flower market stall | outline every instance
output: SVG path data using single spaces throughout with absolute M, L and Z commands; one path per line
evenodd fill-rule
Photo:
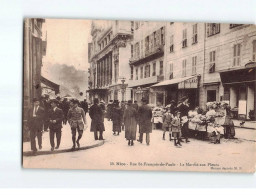
M 189 122 L 188 126 L 191 131 L 197 134 L 200 134 L 202 139 L 203 139 L 210 136 L 214 131 L 220 132 L 220 134 L 224 134 L 224 128 L 221 126 L 224 124 L 225 120 L 227 103 L 223 102 L 210 102 L 206 103 L 207 111 L 203 111 L 202 109 L 198 108 L 194 110 L 189 111 L 188 115 L 189 121 Z

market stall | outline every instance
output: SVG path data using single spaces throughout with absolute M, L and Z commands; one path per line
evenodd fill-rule
M 188 126 L 190 130 L 195 136 L 199 136 L 200 139 L 205 139 L 209 138 L 212 134 L 214 132 L 219 132 L 220 134 L 224 134 L 224 128 L 221 126 L 225 123 L 226 109 L 227 103 L 223 102 L 209 102 L 206 104 L 207 110 L 208 111 L 203 111 L 202 109 L 198 108 L 194 110 L 189 111 L 188 115 L 189 121 L 189 122 Z

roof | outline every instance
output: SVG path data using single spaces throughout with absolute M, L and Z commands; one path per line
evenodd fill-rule
M 196 76 L 187 76 L 189 77 L 185 77 L 173 79 L 163 81 L 152 86 L 151 87 L 165 86 L 175 84 L 177 84 L 184 81 L 194 77 Z

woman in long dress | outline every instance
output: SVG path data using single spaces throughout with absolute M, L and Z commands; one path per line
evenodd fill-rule
M 125 137 L 128 141 L 128 145 L 134 146 L 134 142 L 132 142 L 136 139 L 137 121 L 137 113 L 136 109 L 132 106 L 132 102 L 133 101 L 129 100 L 127 106 L 127 107 L 124 112 L 124 117 L 125 133 Z
M 119 102 L 118 100 L 114 100 L 114 104 L 113 102 L 114 105 L 112 109 L 112 115 L 111 113 L 113 125 L 113 135 L 116 135 L 116 131 L 118 136 L 121 131 L 122 117 L 122 111 L 120 107 L 119 106 Z

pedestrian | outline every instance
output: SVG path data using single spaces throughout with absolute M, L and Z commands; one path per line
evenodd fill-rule
M 122 119 L 122 114 L 123 116 L 121 108 L 119 106 L 119 102 L 118 100 L 114 100 L 113 105 L 111 117 L 113 125 L 113 135 L 116 135 L 116 132 L 118 136 L 121 131 Z
M 81 102 L 81 106 L 83 109 L 85 113 L 85 116 L 88 111 L 88 104 L 86 99 L 83 99 L 85 100 Z
M 172 132 L 174 139 L 174 146 L 182 146 L 180 142 L 181 140 L 180 135 L 181 131 L 180 116 L 180 112 L 177 110 L 176 110 L 173 118 L 171 123 L 172 127 Z
M 132 102 L 133 101 L 129 100 L 127 106 L 127 107 L 124 112 L 124 117 L 125 133 L 125 137 L 127 141 L 128 139 L 128 145 L 134 146 L 134 142 L 132 141 L 136 140 L 137 122 L 137 110 L 133 107 Z
M 48 117 L 48 113 L 51 108 L 49 96 L 48 94 L 45 94 L 43 99 L 42 100 L 42 106 L 44 110 L 44 115 L 45 113 L 43 121 L 43 127 L 45 132 L 48 132 L 49 124 Z
M 152 122 L 151 124 L 152 116 L 152 112 L 151 107 L 147 105 L 147 100 L 144 98 L 142 98 L 142 104 L 139 108 L 138 110 L 139 126 L 139 132 L 140 134 L 139 139 L 138 141 L 142 143 L 143 141 L 143 133 L 147 134 L 146 135 L 146 142 L 148 146 L 150 143 L 150 134 L 152 131 Z
M 94 132 L 94 136 L 95 140 L 104 140 L 103 137 L 103 131 L 105 131 L 104 122 L 104 113 L 100 105 L 99 106 L 99 102 L 98 98 L 95 98 L 94 100 L 94 104 L 90 107 L 89 112 L 89 114 L 92 120 L 91 121 L 91 127 L 90 131 L 93 132 Z M 99 131 L 99 135 L 98 137 L 98 133 Z
M 39 99 L 35 98 L 33 100 L 33 107 L 28 110 L 28 126 L 30 133 L 31 150 L 35 153 L 37 152 L 36 142 L 36 138 L 37 136 L 39 149 L 42 149 L 42 134 L 44 119 L 45 115 L 44 114 L 44 110 L 40 105 L 39 107 L 40 103 Z
M 231 117 L 231 110 L 230 106 L 227 106 L 226 110 L 226 114 L 224 124 L 222 125 L 224 128 L 224 138 L 227 139 L 234 139 L 235 135 L 235 129 L 233 121 Z
M 137 112 L 139 107 L 137 102 L 136 99 L 132 105 L 133 109 L 134 107 Z
M 163 140 L 165 140 L 165 134 L 167 130 L 169 133 L 169 141 L 171 141 L 171 123 L 173 116 L 173 114 L 171 112 L 171 108 L 172 107 L 168 106 L 165 108 L 167 109 L 166 113 L 163 114 Z
M 58 102 L 56 99 L 52 99 L 54 100 L 51 100 L 51 105 L 52 109 L 50 109 L 48 119 L 49 121 L 50 137 L 51 151 L 53 151 L 55 146 L 55 149 L 58 149 L 60 145 L 61 139 L 61 133 L 63 117 L 64 117 L 62 109 L 61 109 L 57 107 Z M 55 145 L 54 138 L 56 134 L 57 144 L 56 148 Z
M 83 132 L 87 127 L 87 124 L 85 115 L 84 110 L 80 107 L 78 107 L 79 101 L 75 99 L 71 101 L 73 102 L 72 103 L 73 107 L 70 108 L 67 115 L 68 121 L 71 127 L 72 137 L 73 145 L 72 149 L 75 149 L 77 143 L 78 148 L 80 148 L 80 144 L 79 140 L 82 138 Z M 78 137 L 76 141 L 76 138 L 76 132 L 78 132 Z
M 181 103 L 178 108 L 180 113 L 181 123 L 182 123 L 181 132 L 182 137 L 184 137 L 184 138 L 186 142 L 186 143 L 191 142 L 188 139 L 189 130 L 188 127 L 188 120 L 189 104 L 188 105 L 189 98 L 186 96 L 185 96 L 181 99 L 182 103 Z
M 64 98 L 63 102 L 62 103 L 62 109 L 64 117 L 63 118 L 63 124 L 66 125 L 67 123 L 67 114 L 69 110 L 70 106 L 69 108 L 69 102 L 68 104 L 67 98 Z
M 107 106 L 107 115 L 108 121 L 110 121 L 112 117 L 113 101 L 114 100 L 110 100 Z

